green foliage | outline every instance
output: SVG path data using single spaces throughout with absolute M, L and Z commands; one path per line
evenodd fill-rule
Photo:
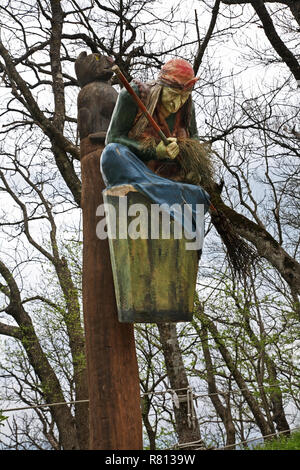
M 3 415 L 1 409 L 0 412 L 0 426 L 3 426 L 4 425 L 3 422 L 4 421 L 8 419 L 8 417 L 4 416 Z
M 292 435 L 288 437 L 286 436 L 282 436 L 278 438 L 276 438 L 266 442 L 262 445 L 257 446 L 252 450 L 300 450 L 300 431 L 299 431 L 292 433 Z

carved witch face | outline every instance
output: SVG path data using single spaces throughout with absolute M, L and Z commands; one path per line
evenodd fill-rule
M 193 67 L 185 60 L 180 58 L 176 58 L 168 61 L 161 69 L 158 78 L 157 83 L 163 86 L 160 102 L 162 111 L 165 117 L 172 113 L 175 113 L 185 104 L 189 97 L 195 84 L 200 78 L 195 77 Z
M 166 116 L 172 113 L 176 113 L 184 104 L 188 99 L 192 91 L 186 91 L 174 88 L 163 86 L 162 92 L 160 100 L 163 113 Z

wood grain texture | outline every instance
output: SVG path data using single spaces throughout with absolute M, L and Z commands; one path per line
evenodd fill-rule
M 81 53 L 75 64 L 76 74 L 82 88 L 78 96 L 78 129 L 80 137 L 80 148 L 82 184 L 81 203 L 83 222 L 83 308 L 85 332 L 89 396 L 90 450 L 142 450 L 142 424 L 138 368 L 135 346 L 133 326 L 128 324 L 121 324 L 118 320 L 108 241 L 98 239 L 95 229 L 100 218 L 96 216 L 97 207 L 103 203 L 102 191 L 105 187 L 100 172 L 100 159 L 104 146 L 105 136 L 118 95 L 108 82 L 112 74 L 108 70 L 109 60 L 98 54 Z
M 110 259 L 108 241 L 98 239 L 96 235 L 96 225 L 99 219 L 96 215 L 96 208 L 103 202 L 101 192 L 104 186 L 99 169 L 101 148 L 84 156 L 81 162 L 83 188 L 82 195 L 83 231 L 83 303 L 89 383 L 90 450 L 134 450 L 142 449 L 142 426 L 138 372 L 134 338 L 133 326 L 129 324 L 121 324 L 118 320 L 117 310 Z

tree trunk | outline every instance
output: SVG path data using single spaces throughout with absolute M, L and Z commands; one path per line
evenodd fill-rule
M 165 360 L 167 372 L 171 388 L 178 391 L 176 392 L 180 399 L 179 402 L 179 409 L 174 405 L 174 411 L 177 435 L 179 444 L 183 444 L 191 442 L 197 442 L 196 446 L 205 448 L 201 438 L 199 426 L 195 413 L 193 413 L 195 419 L 189 423 L 188 415 L 189 409 L 187 401 L 185 399 L 189 385 L 178 341 L 176 329 L 176 325 L 171 323 L 159 323 L 158 326 L 162 348 Z M 192 445 L 190 446 L 184 446 L 185 449 L 191 449 L 196 447 Z
M 239 309 L 243 312 L 245 329 L 252 343 L 259 353 L 261 357 L 264 357 L 268 374 L 269 384 L 271 388 L 270 394 L 270 398 L 272 405 L 273 416 L 271 416 L 270 409 L 270 405 L 265 397 L 265 401 L 266 414 L 272 426 L 274 428 L 273 422 L 275 422 L 277 426 L 277 431 L 284 431 L 289 435 L 289 425 L 286 418 L 282 401 L 282 392 L 277 377 L 276 365 L 267 352 L 263 343 L 255 334 L 251 326 L 250 322 L 249 309 Z M 264 397 L 265 393 L 262 387 L 262 396 Z M 261 385 L 263 386 L 263 379 L 262 377 Z M 258 303 L 256 296 L 254 297 Z M 264 331 L 262 324 L 261 327 Z M 273 431 L 275 431 L 275 427 Z
M 28 356 L 29 361 L 34 371 L 41 383 L 41 389 L 46 403 L 64 403 L 65 399 L 60 383 L 43 350 L 40 344 L 30 317 L 23 307 L 19 289 L 9 269 L 0 260 L 0 270 L 1 274 L 7 283 L 9 291 L 6 292 L 10 300 L 9 306 L 4 310 L 7 314 L 12 316 L 19 326 L 19 330 L 14 332 L 14 336 L 20 340 Z M 64 450 L 78 450 L 80 449 L 76 431 L 75 421 L 67 404 L 63 404 L 48 408 L 58 429 L 60 444 Z
M 210 331 L 225 362 L 227 367 L 231 373 L 239 387 L 241 392 L 249 406 L 250 409 L 261 432 L 263 436 L 271 434 L 271 430 L 269 425 L 264 416 L 257 402 L 251 392 L 248 388 L 246 383 L 241 373 L 240 373 L 232 359 L 230 352 L 226 347 L 223 342 L 222 338 L 213 322 L 209 318 L 204 312 L 200 312 L 200 317 L 201 321 L 206 328 Z
M 155 450 L 156 448 L 156 434 L 151 425 L 149 418 L 150 403 L 149 396 L 147 395 L 143 397 L 142 402 L 142 414 L 144 426 L 145 426 L 149 441 L 149 449 L 151 450 Z
M 234 450 L 235 440 L 235 429 L 231 413 L 230 402 L 229 398 L 227 401 L 227 406 L 224 406 L 219 396 L 215 379 L 213 365 L 208 343 L 207 328 L 203 326 L 203 328 L 199 328 L 198 324 L 194 321 L 193 325 L 200 337 L 202 346 L 206 369 L 208 388 L 208 392 L 210 396 L 211 401 L 217 413 L 220 417 L 222 421 L 225 428 L 226 434 L 226 446 L 230 446 L 229 450 Z
M 287 436 L 290 434 L 290 429 L 285 413 L 282 398 L 282 392 L 277 378 L 277 374 L 276 367 L 273 360 L 267 357 L 266 362 L 267 360 L 267 368 L 269 377 L 269 381 L 272 388 L 272 392 L 270 393 L 270 397 L 272 405 L 272 418 L 276 425 L 278 432 L 285 431 L 284 435 Z

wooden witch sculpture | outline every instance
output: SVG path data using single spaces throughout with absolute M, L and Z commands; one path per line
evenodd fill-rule
M 158 80 L 145 84 L 136 80 L 130 85 L 133 92 L 142 101 L 157 127 L 153 128 L 153 124 L 134 100 L 131 93 L 125 88 L 120 93 L 111 121 L 106 140 L 106 148 L 102 156 L 101 165 L 102 174 L 107 185 L 130 184 L 137 188 L 154 202 L 171 204 L 178 203 L 204 204 L 206 212 L 210 206 L 209 195 L 199 185 L 201 178 L 211 179 L 212 175 L 211 165 L 206 145 L 200 143 L 197 131 L 194 105 L 192 101 L 191 94 L 193 88 L 198 79 L 194 74 L 192 66 L 186 60 L 177 58 L 167 62 L 161 69 Z M 157 126 L 162 132 L 158 133 Z
M 195 110 L 191 95 L 194 85 L 199 79 L 194 73 L 192 66 L 185 59 L 175 58 L 167 62 L 161 69 L 157 79 L 149 83 L 143 83 L 135 80 L 129 85 L 124 76 L 117 67 L 113 68 L 125 86 L 120 93 L 115 107 L 106 138 L 106 145 L 101 160 L 101 172 L 109 195 L 111 188 L 124 186 L 133 188 L 154 204 L 164 205 L 174 219 L 185 224 L 181 208 L 185 205 L 189 205 L 194 228 L 197 230 L 197 207 L 201 206 L 212 214 L 213 221 L 226 246 L 230 256 L 237 267 L 240 260 L 241 242 L 224 216 L 216 211 L 211 203 L 210 192 L 215 190 L 209 147 L 199 141 L 195 116 Z M 179 258 L 181 263 L 188 262 L 180 274 L 176 265 L 160 266 L 164 277 L 154 281 L 156 288 L 160 285 L 166 288 L 166 279 L 181 277 L 192 267 L 194 274 L 186 277 L 186 284 L 176 286 L 169 282 L 166 290 L 158 294 L 157 290 L 152 292 L 152 299 L 169 297 L 169 305 L 157 313 L 160 307 L 151 304 L 145 305 L 145 291 L 140 303 L 141 319 L 132 305 L 132 301 L 127 299 L 126 306 L 118 305 L 119 310 L 130 310 L 123 321 L 135 314 L 138 321 L 183 321 L 191 319 L 196 279 L 197 266 L 195 253 L 191 254 L 180 252 L 179 245 L 171 247 L 169 259 Z M 114 255 L 121 247 L 111 242 L 111 250 L 116 285 L 121 278 L 120 286 L 115 290 L 120 294 L 119 304 L 122 303 L 122 295 L 126 297 L 126 291 L 131 274 L 122 270 L 124 265 L 132 265 L 134 257 L 130 253 L 118 260 Z M 188 284 L 192 284 L 187 315 L 173 317 L 171 313 L 178 305 L 178 311 L 183 308 L 181 299 L 188 290 Z M 147 279 L 142 289 L 136 288 L 136 292 L 146 290 L 152 281 L 153 272 L 157 272 L 157 265 L 161 265 L 163 257 L 156 259 L 147 277 L 140 271 L 140 277 Z M 140 252 L 139 264 L 144 258 L 144 268 L 153 258 L 153 251 L 161 254 L 161 246 L 152 247 L 148 245 L 147 254 Z M 120 290 L 124 284 L 124 277 L 128 281 L 121 296 Z M 153 311 L 148 319 L 146 312 Z M 136 246 L 131 253 L 137 253 Z M 176 287 L 179 294 L 175 295 Z
M 197 79 L 190 64 L 182 59 L 173 59 L 165 64 L 162 68 L 157 81 L 145 84 L 134 80 L 130 86 L 118 67 L 113 67 L 119 78 L 125 86 L 120 93 L 111 120 L 106 139 L 106 145 L 101 158 L 101 172 L 107 188 L 104 195 L 104 200 L 117 207 L 118 201 L 117 195 L 124 196 L 124 188 L 131 188 L 126 194 L 129 199 L 129 204 L 142 203 L 151 211 L 151 205 L 158 205 L 168 211 L 172 219 L 186 227 L 184 206 L 189 205 L 190 211 L 191 226 L 197 233 L 197 210 L 201 205 L 203 215 L 202 220 L 210 205 L 209 195 L 199 184 L 202 178 L 211 173 L 207 150 L 198 140 L 194 106 L 190 95 Z M 146 243 L 140 240 L 110 240 L 110 247 L 116 294 L 120 321 L 158 322 L 191 320 L 198 264 L 198 253 L 185 250 L 185 240 L 173 239 L 148 239 Z

